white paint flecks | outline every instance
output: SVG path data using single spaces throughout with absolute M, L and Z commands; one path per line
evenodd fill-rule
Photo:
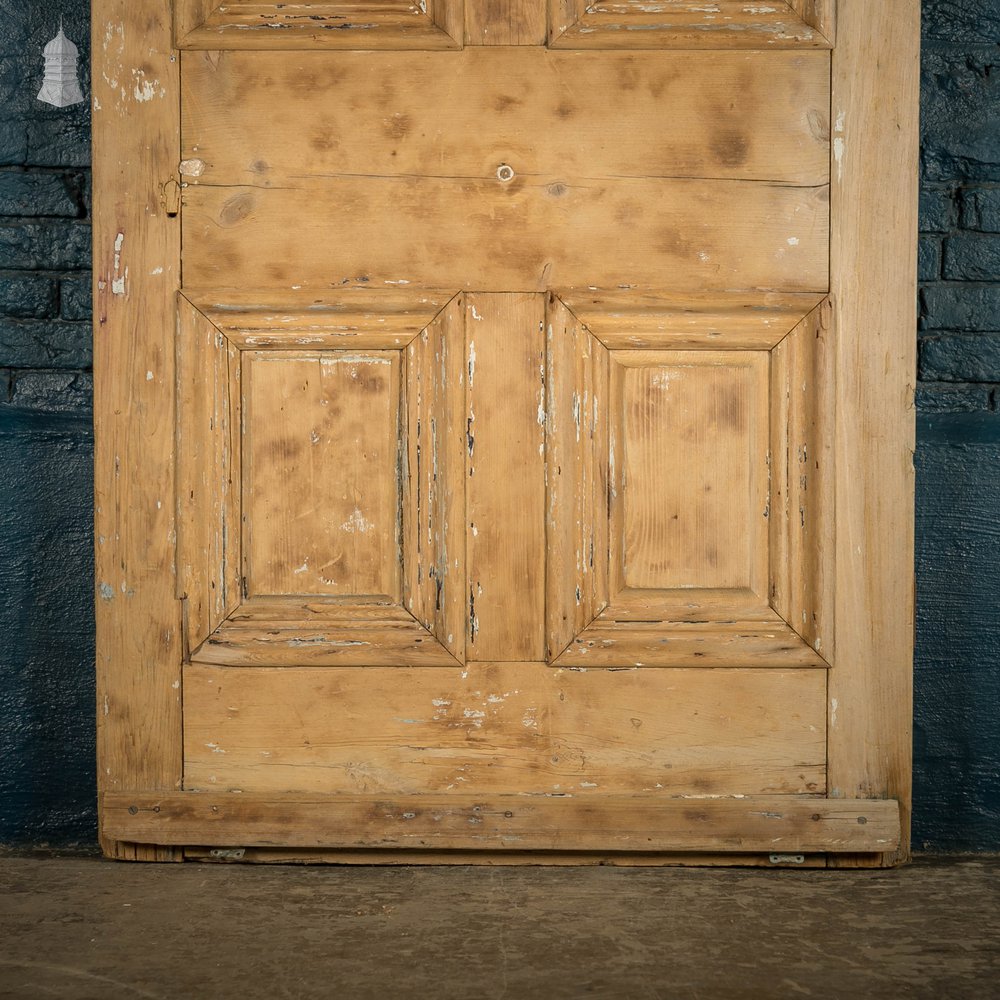
M 341 530 L 350 533 L 364 533 L 374 528 L 374 522 L 367 520 L 359 508 L 355 508 L 347 520 L 341 524 Z
M 837 724 L 837 714 L 839 706 L 838 699 L 834 698 L 831 701 L 831 709 L 830 722 L 831 728 L 835 728 Z

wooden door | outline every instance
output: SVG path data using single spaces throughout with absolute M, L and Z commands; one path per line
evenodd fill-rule
M 167 0 L 95 0 L 97 523 L 101 833 L 109 855 L 143 859 L 519 860 L 853 865 L 891 864 L 908 857 L 912 545 L 912 422 L 918 2 L 782 0 L 773 4 L 479 0 L 259 3 Z

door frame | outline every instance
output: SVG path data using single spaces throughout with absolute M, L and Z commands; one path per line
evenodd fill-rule
M 276 842 L 268 823 L 293 803 L 240 795 L 241 805 L 192 799 L 182 788 L 182 602 L 177 579 L 175 486 L 177 297 L 181 286 L 180 192 L 180 52 L 174 46 L 170 0 L 93 0 L 95 503 L 98 779 L 101 847 L 110 858 L 154 861 L 183 861 L 191 832 L 192 818 L 217 825 L 220 845 L 243 829 L 243 846 L 264 849 Z M 836 338 L 836 467 L 841 470 L 836 487 L 836 608 L 839 665 L 828 674 L 828 800 L 782 799 L 783 851 L 824 851 L 831 867 L 888 866 L 908 860 L 911 799 L 916 297 L 920 0 L 871 5 L 867 0 L 839 0 L 837 42 L 833 53 L 830 301 Z M 648 800 L 608 801 L 597 808 L 617 838 L 613 847 L 588 836 L 552 837 L 553 828 L 572 828 L 592 806 L 556 798 L 546 804 L 459 802 L 450 806 L 459 823 L 486 808 L 491 836 L 481 843 L 432 836 L 428 825 L 380 844 L 401 859 L 410 849 L 544 850 L 553 861 L 572 851 L 665 852 L 684 850 L 689 862 L 731 863 L 766 848 L 775 829 L 755 830 L 748 813 L 768 803 L 701 803 L 699 819 L 670 799 L 651 820 L 657 835 L 635 825 Z M 291 837 L 289 847 L 360 850 L 369 844 L 360 828 L 354 839 Z M 324 804 L 296 797 L 294 809 L 320 814 Z

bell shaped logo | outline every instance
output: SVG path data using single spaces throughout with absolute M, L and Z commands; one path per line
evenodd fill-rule
M 66 107 L 82 102 L 84 99 L 78 79 L 77 71 L 79 54 L 77 46 L 66 37 L 61 26 L 58 35 L 46 45 L 44 50 L 45 72 L 43 85 L 38 95 L 38 100 L 57 107 Z

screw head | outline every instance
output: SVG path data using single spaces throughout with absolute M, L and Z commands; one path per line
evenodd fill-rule
M 510 182 L 514 178 L 515 173 L 512 167 L 507 164 L 501 164 L 497 169 L 496 175 L 499 180 L 504 183 Z

